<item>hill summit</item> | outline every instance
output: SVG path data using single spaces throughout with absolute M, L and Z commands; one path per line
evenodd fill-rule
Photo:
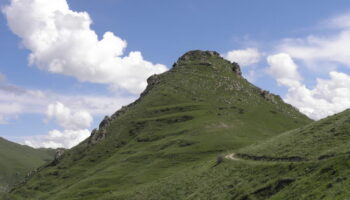
M 27 178 L 25 182 L 13 188 L 11 195 L 16 199 L 111 199 L 144 199 L 148 188 L 167 179 L 188 173 L 188 175 L 203 170 L 206 165 L 212 165 L 218 155 L 224 154 L 270 138 L 288 130 L 304 126 L 312 121 L 290 105 L 283 102 L 281 98 L 255 86 L 242 77 L 239 65 L 223 59 L 217 52 L 196 50 L 188 52 L 179 58 L 171 69 L 163 74 L 151 76 L 147 81 L 148 85 L 138 100 L 129 105 L 122 108 L 111 116 L 107 116 L 85 141 L 64 153 L 61 157 L 50 164 L 40 169 L 36 174 Z M 165 195 L 169 199 L 179 199 L 180 194 L 156 192 L 150 199 L 162 199 Z M 192 193 L 182 194 L 189 198 L 196 193 L 194 187 Z
M 212 66 L 212 63 L 211 63 L 207 61 L 213 58 L 220 59 L 224 59 L 222 58 L 221 58 L 220 54 L 215 51 L 208 51 L 194 50 L 186 53 L 178 59 L 177 63 L 176 63 L 172 66 L 175 67 L 178 65 L 182 66 L 181 65 L 186 63 L 187 62 L 194 62 L 199 61 L 201 65 Z M 232 71 L 241 76 L 242 74 L 240 67 L 237 62 L 233 62 L 231 67 Z M 230 61 L 224 60 L 228 62 Z

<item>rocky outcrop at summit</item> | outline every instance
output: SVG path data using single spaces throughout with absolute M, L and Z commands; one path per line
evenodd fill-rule
M 196 61 L 200 62 L 198 64 L 205 66 L 211 66 L 213 65 L 210 61 L 211 58 L 218 58 L 224 60 L 229 63 L 232 67 L 232 71 L 238 75 L 241 76 L 242 74 L 241 69 L 238 63 L 234 62 L 231 63 L 230 61 L 226 60 L 223 58 L 221 56 L 218 52 L 214 51 L 208 51 L 194 50 L 186 53 L 178 59 L 178 60 L 173 66 L 174 68 L 184 63 L 191 61 Z

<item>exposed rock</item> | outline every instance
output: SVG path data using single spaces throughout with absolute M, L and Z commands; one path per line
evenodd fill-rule
M 204 61 L 211 57 L 220 57 L 220 54 L 214 51 L 208 51 L 194 50 L 186 53 L 182 56 L 179 59 L 177 63 L 181 62 L 182 61 L 191 61 L 195 60 Z
M 138 103 L 142 98 L 144 96 L 150 91 L 152 87 L 160 82 L 160 76 L 158 75 L 153 75 L 147 79 L 148 86 L 147 87 L 141 94 L 139 99 L 132 103 L 127 106 L 124 106 L 119 110 L 109 117 L 107 116 L 103 119 L 99 125 L 99 129 L 95 129 L 92 131 L 90 136 L 88 140 L 88 144 L 92 144 L 93 145 L 97 143 L 105 138 L 107 134 L 107 129 L 110 125 L 112 121 L 116 119 L 120 116 L 125 113 L 132 107 Z
M 157 75 L 155 74 L 151 76 L 147 79 L 147 82 L 148 84 L 145 90 L 141 93 L 140 98 L 141 98 L 147 94 L 148 94 L 148 93 L 154 86 L 160 82 L 160 75 Z M 139 100 L 135 101 L 136 104 L 140 99 L 137 99 Z
M 127 106 L 122 106 L 122 108 L 116 112 L 110 117 L 111 121 L 115 119 L 125 113 L 131 106 L 132 105 L 136 104 L 135 103 L 135 102 L 131 104 L 130 104 Z
M 91 135 L 87 142 L 90 144 L 95 144 L 99 141 L 105 139 L 107 132 L 107 128 L 112 122 L 114 120 L 120 116 L 125 113 L 131 108 L 137 104 L 141 99 L 151 91 L 153 87 L 154 87 L 161 82 L 161 75 L 154 74 L 147 79 L 148 84 L 145 90 L 141 94 L 139 99 L 132 103 L 127 106 L 124 106 L 119 110 L 109 117 L 107 116 L 103 119 L 99 125 L 99 129 L 94 129 L 91 133 Z M 210 66 L 214 65 L 208 59 L 215 57 L 223 59 L 218 52 L 212 51 L 207 51 L 195 50 L 193 51 L 189 51 L 179 58 L 177 62 L 173 64 L 174 68 L 180 66 L 180 62 L 193 61 L 198 61 L 198 65 Z M 228 60 L 227 63 L 232 65 L 232 71 L 241 77 L 241 71 L 240 66 L 236 63 L 230 63 Z M 231 86 L 237 89 L 241 88 L 241 85 L 234 84 Z M 169 72 L 171 73 L 171 69 Z
M 63 155 L 65 151 L 66 150 L 62 148 L 58 148 L 60 149 L 57 149 L 54 157 L 54 160 L 58 160 L 61 159 L 61 158 Z
M 175 63 L 173 65 L 174 68 L 180 66 L 181 64 L 181 62 L 194 61 L 199 61 L 200 66 L 201 65 L 208 66 L 212 66 L 212 63 L 210 62 L 209 61 L 210 58 L 215 57 L 223 59 L 218 52 L 214 51 L 208 51 L 194 50 L 186 53 L 178 59 L 179 60 Z M 227 61 L 232 67 L 232 71 L 238 75 L 241 76 L 242 74 L 241 69 L 238 63 L 234 62 L 232 63 L 228 61 Z
M 261 96 L 266 100 L 276 104 L 277 102 L 274 95 L 270 93 L 271 92 L 265 90 L 261 90 L 260 93 Z
M 107 132 L 105 128 L 101 129 L 98 130 L 96 129 L 93 130 L 89 139 L 89 144 L 95 144 L 101 140 L 103 140 L 106 136 Z
M 159 83 L 160 81 L 160 76 L 156 74 L 155 74 L 151 76 L 147 79 L 148 86 L 149 85 L 154 85 Z
M 109 125 L 111 120 L 109 117 L 110 116 L 105 116 L 105 117 L 101 122 L 99 125 L 99 129 L 103 129 Z
M 54 166 L 58 164 L 58 163 L 62 158 L 64 154 L 65 150 L 66 149 L 60 148 L 58 148 L 55 153 L 53 161 L 48 165 Z
M 232 67 L 232 71 L 236 73 L 237 75 L 241 76 L 242 74 L 241 69 L 238 63 L 234 62 L 231 63 Z
M 177 65 L 176 61 L 175 64 L 174 62 L 172 66 L 174 69 Z

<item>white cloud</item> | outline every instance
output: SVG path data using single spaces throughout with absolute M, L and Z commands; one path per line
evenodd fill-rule
M 109 97 L 105 96 L 87 95 L 66 95 L 54 93 L 54 92 L 38 90 L 31 90 L 13 85 L 7 84 L 6 82 L 2 83 L 0 81 L 0 115 L 3 122 L 11 119 L 21 114 L 45 114 L 46 116 L 48 106 L 53 102 L 61 102 L 62 104 L 69 105 L 70 109 L 75 111 L 84 110 L 94 116 L 107 115 L 111 115 L 122 106 L 130 103 L 137 98 L 134 96 L 113 96 Z
M 46 135 L 42 135 L 30 137 L 25 140 L 24 144 L 37 148 L 43 147 L 46 148 L 70 148 L 78 144 L 85 139 L 90 136 L 90 131 L 86 128 L 90 127 L 93 120 L 92 116 L 86 111 L 79 110 L 77 111 L 73 111 L 60 102 L 55 102 L 57 103 L 50 104 L 47 109 L 47 113 L 48 120 L 52 120 L 56 122 L 60 126 L 65 129 L 62 131 L 56 129 L 51 131 Z
M 9 119 L 13 118 L 15 117 L 22 112 L 22 108 L 21 105 L 15 103 L 9 102 L 0 102 L 0 124 L 7 124 Z
M 350 53 L 349 49 L 350 43 L 350 14 L 346 14 L 328 20 L 323 24 L 327 25 L 323 27 L 329 31 L 329 29 L 331 33 L 320 35 L 310 35 L 304 38 L 300 38 L 294 39 L 290 38 L 282 41 L 278 49 L 279 51 L 287 53 L 294 59 L 298 59 L 302 61 L 308 65 L 308 66 L 320 68 L 324 63 L 328 63 L 341 64 L 350 67 Z
M 321 23 L 325 28 L 334 28 L 339 29 L 350 28 L 350 14 L 348 13 L 344 13 L 346 14 L 339 15 L 325 21 Z
M 270 73 L 280 85 L 288 86 L 288 92 L 284 99 L 286 102 L 291 104 L 311 118 L 316 119 L 320 119 L 325 117 L 342 111 L 350 107 L 350 76 L 344 73 L 334 71 L 329 73 L 331 79 L 317 79 L 317 85 L 312 89 L 307 88 L 302 82 L 296 65 L 288 54 L 278 54 L 268 57 L 268 62 L 270 65 L 269 69 Z
M 70 148 L 78 144 L 85 139 L 90 136 L 90 131 L 86 129 L 81 129 L 83 130 L 63 130 L 65 131 L 54 130 L 50 131 L 47 135 L 28 137 L 24 142 L 25 145 L 31 146 L 35 148 Z
M 259 62 L 261 57 L 261 54 L 257 49 L 253 48 L 246 48 L 248 49 L 238 50 L 234 50 L 230 51 L 223 56 L 228 60 L 232 62 L 237 62 L 239 65 L 244 66 L 249 66 L 255 64 Z
M 299 82 L 301 78 L 297 70 L 297 66 L 289 55 L 284 53 L 279 53 L 281 54 L 271 55 L 273 56 L 268 56 L 267 61 L 270 66 L 269 70 L 268 70 L 270 74 L 276 78 L 278 84 L 290 87 L 296 87 L 300 85 Z
M 350 30 L 345 30 L 337 34 L 327 37 L 322 37 L 310 36 L 305 39 L 299 39 L 295 40 L 291 39 L 284 41 L 280 48 L 284 52 L 290 54 L 293 58 L 302 60 L 309 65 L 316 65 L 321 62 L 334 62 L 339 64 L 343 64 L 350 67 L 350 52 L 348 48 L 350 44 Z
M 106 32 L 100 40 L 94 30 L 90 28 L 92 21 L 88 13 L 84 12 L 76 12 L 70 9 L 66 0 L 57 0 L 53 1 L 43 0 L 12 0 L 10 5 L 6 6 L 3 10 L 11 30 L 22 39 L 23 46 L 31 51 L 29 58 L 30 63 L 50 72 L 72 76 L 77 78 L 78 80 L 96 83 L 109 84 L 112 88 L 119 89 L 125 89 L 130 92 L 135 93 L 141 92 L 146 86 L 146 79 L 150 76 L 157 73 L 162 73 L 168 69 L 163 65 L 153 64 L 143 59 L 140 51 L 130 52 L 128 56 L 123 56 L 127 43 L 123 40 L 110 32 Z
M 48 119 L 52 120 L 62 127 L 65 130 L 55 130 L 51 131 L 46 135 L 42 135 L 30 137 L 21 140 L 17 140 L 18 142 L 25 141 L 23 143 L 36 148 L 40 147 L 51 148 L 65 147 L 63 148 L 71 148 L 89 136 L 91 132 L 85 128 L 89 128 L 93 119 L 92 116 L 110 115 L 116 111 L 122 106 L 130 103 L 135 100 L 135 96 L 126 97 L 114 96 L 115 97 L 98 96 L 78 95 L 72 96 L 59 94 L 48 91 L 34 90 L 30 90 L 3 82 L 0 82 L 0 124 L 11 122 L 10 120 L 22 114 L 34 114 L 32 113 L 47 115 Z M 64 105 L 69 105 L 69 108 L 68 108 Z M 57 101 L 57 103 L 51 103 Z
M 317 85 L 312 89 L 308 89 L 305 85 L 295 88 L 290 88 L 290 89 L 285 99 L 288 102 L 297 107 L 303 112 L 312 118 L 316 119 L 320 119 L 325 117 L 345 110 L 346 109 L 350 108 L 350 76 L 346 74 L 334 71 L 329 73 L 331 79 L 317 79 Z
M 81 110 L 73 112 L 73 111 L 60 102 L 57 102 L 53 104 L 48 105 L 47 114 L 48 120 L 53 120 L 58 124 L 65 129 L 76 130 L 78 130 L 84 128 L 88 128 L 90 127 L 93 120 L 92 116 L 87 111 Z
M 349 49 L 350 43 L 350 14 L 344 14 L 322 22 L 321 26 L 327 32 L 322 35 L 312 35 L 302 38 L 294 38 L 284 39 L 276 49 L 280 52 L 285 52 L 282 54 L 273 55 L 268 57 L 269 69 L 270 73 L 276 80 L 279 85 L 283 85 L 288 87 L 288 92 L 285 97 L 285 100 L 300 109 L 300 111 L 306 114 L 313 119 L 319 119 L 342 111 L 350 107 L 350 76 L 339 71 L 343 67 L 350 67 L 350 53 Z M 293 60 L 298 60 L 301 65 L 309 67 L 316 73 L 325 73 L 329 74 L 329 79 L 316 79 L 316 85 L 312 88 L 307 88 L 301 79 L 297 66 Z

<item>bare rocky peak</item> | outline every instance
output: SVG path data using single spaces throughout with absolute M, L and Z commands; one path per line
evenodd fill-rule
M 224 60 L 229 64 L 230 64 L 233 72 L 240 76 L 242 75 L 242 73 L 239 64 L 235 62 L 231 62 L 221 57 L 221 56 L 218 52 L 214 51 L 207 51 L 197 50 L 193 50 L 186 53 L 182 56 L 180 57 L 176 63 L 174 63 L 173 67 L 180 65 L 185 62 L 198 61 L 201 65 L 206 66 L 212 66 L 212 64 L 210 61 L 210 59 L 214 58 Z

